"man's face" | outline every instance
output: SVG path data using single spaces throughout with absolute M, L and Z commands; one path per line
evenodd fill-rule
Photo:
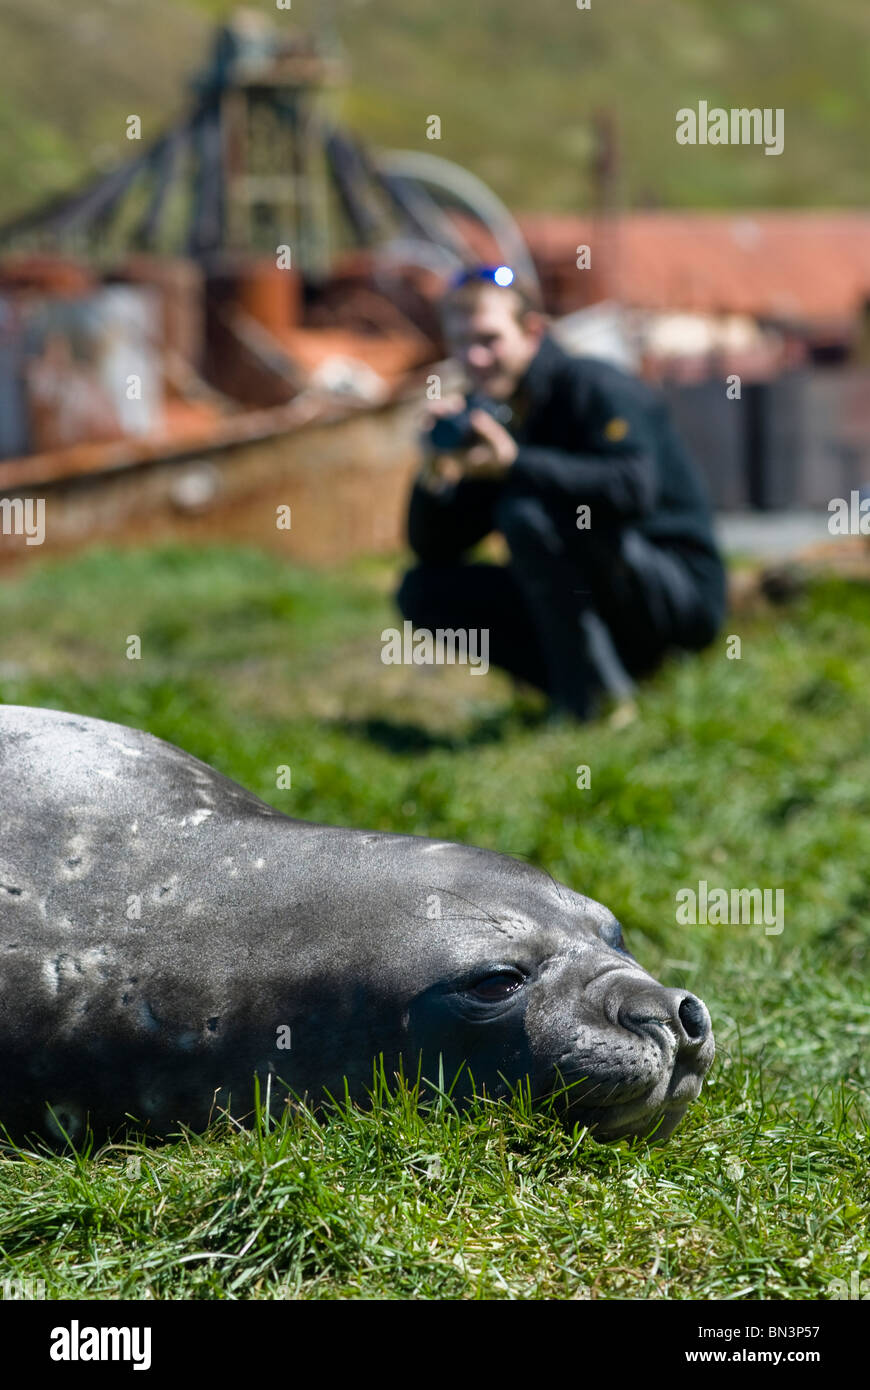
M 517 301 L 512 293 L 494 286 L 483 286 L 470 305 L 447 305 L 444 315 L 444 331 L 449 353 L 460 362 L 472 388 L 495 400 L 506 400 L 512 395 L 539 347 L 543 331 L 543 323 L 539 316 L 530 313 L 520 324 L 517 317 Z

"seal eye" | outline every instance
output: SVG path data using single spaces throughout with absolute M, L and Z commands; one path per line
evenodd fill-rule
M 494 971 L 481 978 L 470 985 L 467 992 L 480 1002 L 491 1003 L 500 1002 L 521 987 L 524 982 L 524 977 L 518 970 L 507 968 L 503 970 Z

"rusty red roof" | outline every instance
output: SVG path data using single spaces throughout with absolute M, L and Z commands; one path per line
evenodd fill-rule
M 591 298 L 615 297 L 632 306 L 650 309 L 680 309 L 716 313 L 738 313 L 801 322 L 853 319 L 870 292 L 870 214 L 859 212 L 785 210 L 725 212 L 647 211 L 625 213 L 613 224 L 593 216 L 524 216 L 518 220 L 545 278 L 553 275 L 565 286 L 589 273 L 576 268 L 576 246 L 590 245 L 594 280 L 590 275 Z

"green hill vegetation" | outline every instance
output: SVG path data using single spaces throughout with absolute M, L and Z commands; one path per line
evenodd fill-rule
M 592 113 L 605 108 L 617 122 L 622 150 L 622 197 L 628 205 L 727 207 L 773 205 L 861 206 L 867 202 L 868 90 L 870 86 L 870 9 L 860 0 L 738 0 L 724 5 L 713 0 L 590 0 L 590 10 L 578 10 L 573 0 L 543 0 L 534 6 L 517 0 L 443 0 L 436 6 L 388 0 L 298 0 L 286 11 L 260 0 L 258 6 L 278 25 L 321 25 L 328 7 L 350 70 L 350 87 L 331 100 L 346 122 L 378 145 L 432 151 L 470 167 L 516 210 L 582 211 L 591 200 Z M 212 23 L 234 7 L 223 0 L 84 0 L 72 6 L 56 0 L 5 0 L 0 16 L 0 217 L 6 217 L 131 152 L 125 137 L 125 116 L 140 114 L 146 139 L 184 106 L 187 80 L 204 64 Z M 680 147 L 675 142 L 675 112 L 704 98 L 712 105 L 783 108 L 786 144 L 782 155 L 768 158 L 760 147 Z M 426 139 L 427 116 L 442 119 L 441 141 Z

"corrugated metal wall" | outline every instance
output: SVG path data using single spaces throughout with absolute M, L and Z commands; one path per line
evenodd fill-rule
M 676 423 L 708 485 L 715 506 L 721 510 L 827 507 L 828 500 L 870 483 L 870 368 L 808 368 L 785 374 L 770 382 L 743 384 L 740 400 L 728 400 L 722 380 L 690 385 L 667 385 L 664 389 Z

